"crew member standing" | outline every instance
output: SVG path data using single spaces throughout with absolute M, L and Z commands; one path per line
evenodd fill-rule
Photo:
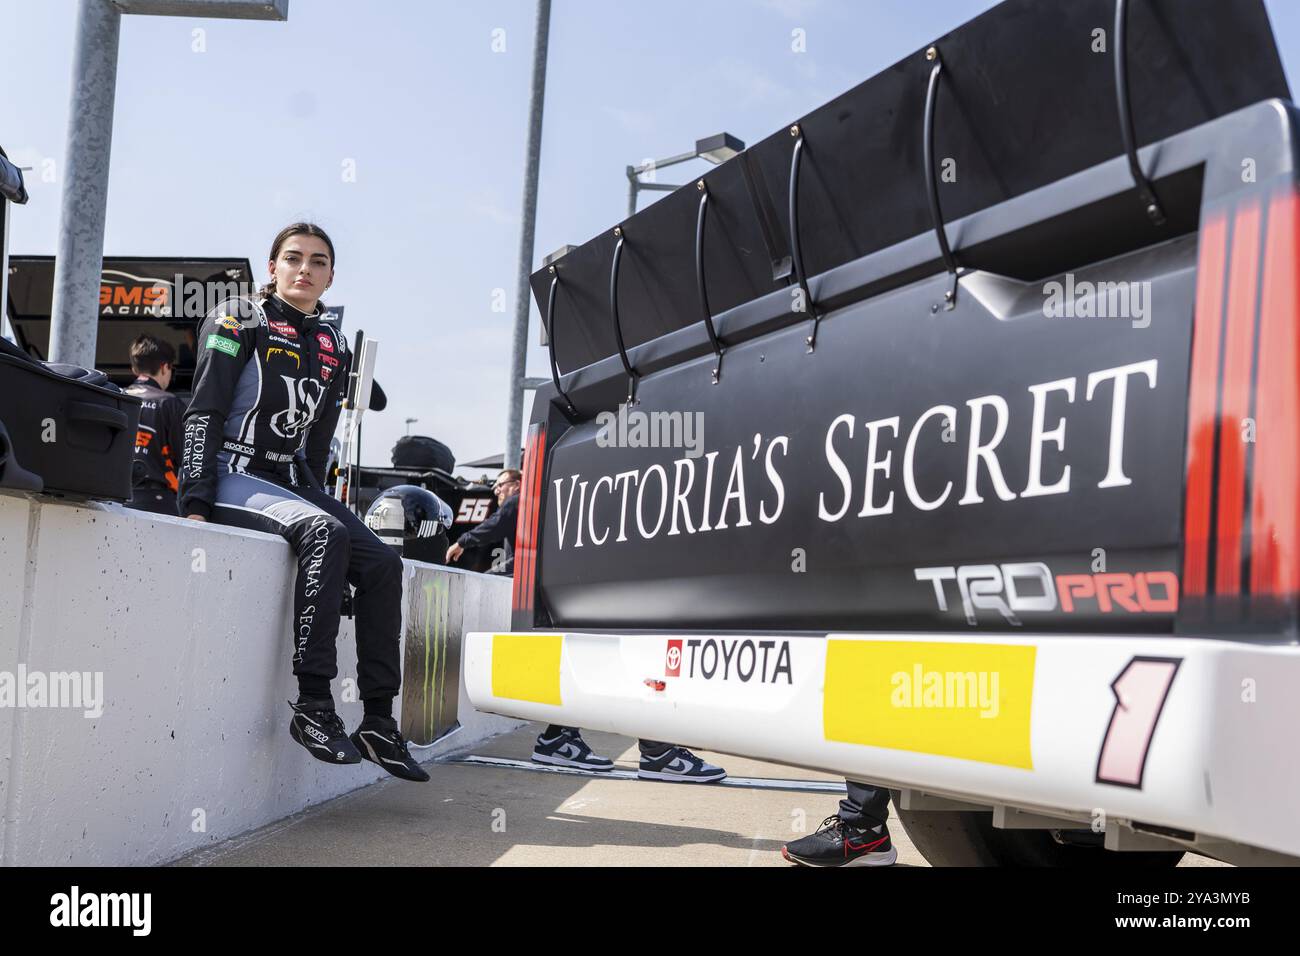
M 887 789 L 867 783 L 846 780 L 847 793 L 836 814 L 825 819 L 816 832 L 782 847 L 782 855 L 788 861 L 799 865 L 820 867 L 893 865 L 897 859 L 897 852 L 892 843 L 886 823 L 890 794 Z
M 139 424 L 136 434 L 132 479 L 133 495 L 126 507 L 149 512 L 177 516 L 177 498 L 178 482 L 176 462 L 182 447 L 182 422 L 185 406 L 180 398 L 167 390 L 172 380 L 176 353 L 169 343 L 148 335 L 141 335 L 132 343 L 129 354 L 132 371 L 138 378 L 123 391 L 142 401 Z

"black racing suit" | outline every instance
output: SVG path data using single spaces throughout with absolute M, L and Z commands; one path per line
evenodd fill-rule
M 160 514 L 177 515 L 177 463 L 181 449 L 182 421 L 185 405 L 179 397 L 165 390 L 150 376 L 141 374 L 133 384 L 124 389 L 125 393 L 141 399 L 142 404 L 139 425 L 136 435 L 132 478 L 133 496 L 126 507 Z
M 368 713 L 391 714 L 391 700 L 400 690 L 401 559 L 349 510 L 320 489 L 330 441 L 337 424 L 352 360 L 342 334 L 317 321 L 321 310 L 307 316 L 273 295 L 265 299 L 235 299 L 222 304 L 203 321 L 197 341 L 198 358 L 192 398 L 184 419 L 184 456 L 180 481 L 180 514 L 196 514 L 218 522 L 280 534 L 289 541 L 298 562 L 293 621 L 294 669 L 303 698 L 330 698 L 329 682 L 337 675 L 335 647 L 345 578 L 357 588 L 355 600 L 359 690 Z

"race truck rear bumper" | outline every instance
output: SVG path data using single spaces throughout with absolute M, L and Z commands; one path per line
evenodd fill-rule
M 1300 857 L 1300 762 L 1293 760 L 1288 728 L 1300 727 L 1300 648 L 1198 638 L 990 635 L 976 638 L 926 634 L 826 634 L 477 633 L 466 636 L 464 664 L 468 697 L 479 711 L 639 736 L 829 771 L 910 792 L 915 805 L 956 806 L 941 798 L 994 809 L 996 825 L 1027 826 L 1033 819 L 1107 831 L 1107 845 L 1141 850 L 1166 839 L 1226 859 L 1278 862 L 1273 854 Z

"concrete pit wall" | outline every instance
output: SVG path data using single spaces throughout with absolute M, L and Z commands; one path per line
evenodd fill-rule
M 334 767 L 312 759 L 288 734 L 289 700 L 297 693 L 290 662 L 293 562 L 287 543 L 277 536 L 132 512 L 113 505 L 37 501 L 0 492 L 0 865 L 139 865 L 163 862 L 269 823 L 387 776 L 374 764 Z M 403 583 L 404 687 L 398 706 L 404 731 L 422 758 L 458 752 L 522 722 L 480 713 L 468 703 L 459 666 L 461 635 L 468 630 L 507 629 L 510 611 L 510 580 L 407 562 Z M 339 677 L 332 688 L 340 714 L 350 728 L 363 716 L 355 691 L 356 653 L 352 620 L 343 619 L 338 642 Z M 79 706 L 31 706 L 4 700 L 4 681 L 33 705 L 31 674 L 75 673 L 90 677 L 62 683 L 64 700 L 80 689 Z M 102 679 L 102 714 L 84 715 Z M 438 797 L 436 774 L 426 786 L 432 808 Z M 28 675 L 26 687 L 17 687 L 20 669 Z

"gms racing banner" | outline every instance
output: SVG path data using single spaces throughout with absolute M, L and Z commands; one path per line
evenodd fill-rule
M 829 629 L 906 628 L 1169 631 L 1178 607 L 1196 246 L 1191 237 L 1039 283 L 1024 283 L 1014 306 L 995 314 L 964 281 L 955 310 L 932 313 L 933 283 L 921 283 L 850 306 L 823 319 L 814 354 L 804 349 L 804 324 L 728 348 L 719 384 L 710 381 L 711 355 L 644 378 L 634 405 L 603 413 L 558 436 L 539 485 L 539 593 L 556 627 Z
M 161 257 L 116 257 L 104 259 L 97 305 L 98 325 L 95 366 L 121 381 L 130 381 L 129 350 L 132 340 L 145 333 L 167 340 L 177 352 L 175 388 L 188 389 L 197 356 L 195 330 L 208 311 L 227 298 L 252 292 L 257 286 L 247 258 Z M 7 311 L 19 345 L 39 360 L 47 360 L 53 299 L 55 262 L 52 256 L 12 256 Z

